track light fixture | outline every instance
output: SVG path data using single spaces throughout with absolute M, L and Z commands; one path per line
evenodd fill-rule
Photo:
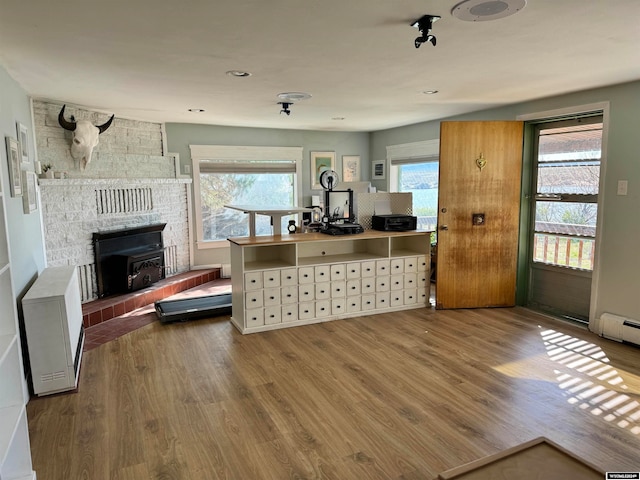
M 278 102 L 279 105 L 282 105 L 282 109 L 280 110 L 280 114 L 285 113 L 286 115 L 290 115 L 291 111 L 289 109 L 290 106 L 294 104 L 290 102 Z
M 420 47 L 422 43 L 430 43 L 434 46 L 436 46 L 436 37 L 430 33 L 433 26 L 433 23 L 441 18 L 440 16 L 432 15 L 425 15 L 419 19 L 411 24 L 411 26 L 419 29 L 421 33 L 421 36 L 417 37 L 414 43 L 416 48 Z

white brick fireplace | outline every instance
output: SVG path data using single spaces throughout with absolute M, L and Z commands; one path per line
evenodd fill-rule
M 37 101 L 33 101 L 34 121 L 38 158 L 40 164 L 51 164 L 54 171 L 64 173 L 64 178 L 40 179 L 40 191 L 48 266 L 76 265 L 80 274 L 83 302 L 97 298 L 94 251 L 92 240 L 93 233 L 167 223 L 163 233 L 167 277 L 190 269 L 189 238 L 189 209 L 190 179 L 176 178 L 175 157 L 163 155 L 161 124 L 116 118 L 110 128 L 100 136 L 100 142 L 94 151 L 92 161 L 83 172 L 69 154 L 70 135 L 57 124 L 57 116 L 62 105 Z M 68 105 L 66 111 L 67 118 L 73 114 L 78 119 L 90 119 L 94 124 L 103 123 L 103 117 L 108 119 L 108 115 L 74 108 Z

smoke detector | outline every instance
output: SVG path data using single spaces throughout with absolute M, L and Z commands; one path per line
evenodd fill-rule
M 453 16 L 461 20 L 475 22 L 490 21 L 504 18 L 516 14 L 526 6 L 526 0 L 465 0 L 454 7 L 451 12 Z

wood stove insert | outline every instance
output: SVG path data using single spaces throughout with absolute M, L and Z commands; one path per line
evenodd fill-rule
M 98 296 L 102 297 L 117 293 L 125 293 L 145 288 L 165 277 L 164 268 L 164 249 L 162 235 L 166 223 L 141 227 L 94 233 L 93 239 L 96 262 L 96 272 L 98 288 Z

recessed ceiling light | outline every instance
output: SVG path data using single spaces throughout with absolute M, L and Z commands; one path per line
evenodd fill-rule
M 436 94 L 440 91 L 436 90 L 426 90 L 422 92 L 422 93 L 426 95 L 431 95 Z
M 204 109 L 196 108 L 192 108 L 188 109 L 189 112 L 200 113 L 205 112 L 205 110 Z
M 300 101 L 311 98 L 310 94 L 302 92 L 284 92 L 286 93 L 281 93 L 277 95 L 278 98 L 284 101 L 291 103 L 298 101 Z
M 251 73 L 245 71 L 235 70 L 231 70 L 226 72 L 227 75 L 235 77 L 248 77 L 252 75 Z
M 451 12 L 453 16 L 461 20 L 475 22 L 496 20 L 516 14 L 526 6 L 526 0 L 465 0 L 453 8 Z
M 345 117 L 332 117 L 332 120 L 340 121 L 345 120 Z

